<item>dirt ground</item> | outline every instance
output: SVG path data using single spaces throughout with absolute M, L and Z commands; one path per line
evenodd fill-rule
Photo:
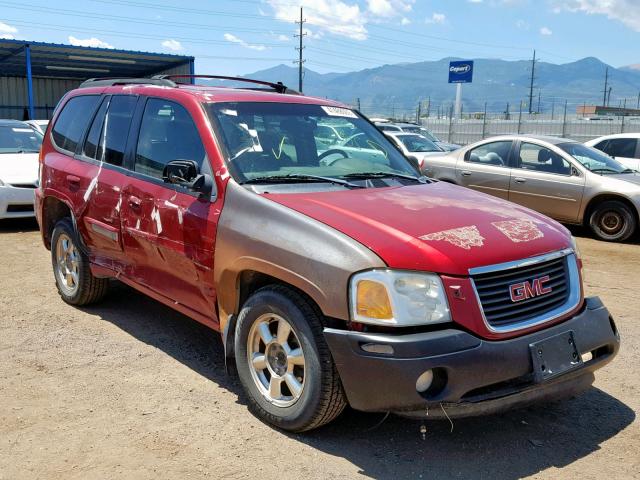
M 455 421 L 452 434 L 448 422 L 429 422 L 425 441 L 419 435 L 419 422 L 392 416 L 372 431 L 383 416 L 348 411 L 326 428 L 300 435 L 285 434 L 261 423 L 248 412 L 238 382 L 225 374 L 221 344 L 216 334 L 122 285 L 117 285 L 101 305 L 77 310 L 61 302 L 54 287 L 49 254 L 42 245 L 34 221 L 0 222 L 0 479 L 215 478 L 303 479 L 308 478 L 492 478 L 617 479 L 640 478 L 640 427 L 636 417 L 640 407 L 640 243 L 619 245 L 595 241 L 576 231 L 586 266 L 586 293 L 601 296 L 617 321 L 624 342 L 616 361 L 598 372 L 595 386 L 578 399 L 490 417 Z

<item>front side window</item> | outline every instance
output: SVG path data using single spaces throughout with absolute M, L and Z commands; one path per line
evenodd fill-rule
M 572 143 L 558 144 L 559 148 L 566 152 L 578 161 L 586 168 L 595 173 L 603 174 L 633 173 L 633 170 L 629 169 L 613 158 L 595 149 L 576 142 Z
M 520 146 L 520 150 L 516 167 L 528 170 L 538 171 L 548 173 L 567 175 L 571 175 L 571 165 L 557 153 L 543 146 L 536 144 L 526 142 L 522 142 Z
M 480 164 L 507 167 L 509 163 L 509 155 L 512 145 L 512 141 L 498 141 L 484 144 L 469 151 L 467 161 Z
M 610 139 L 606 147 L 603 151 L 613 157 L 633 158 L 637 157 L 636 156 L 637 139 L 627 138 L 613 138 L 615 139 Z
M 52 130 L 53 141 L 58 148 L 74 153 L 87 128 L 89 123 L 98 104 L 101 99 L 99 95 L 85 95 L 71 98 L 64 106 L 58 117 Z
M 38 153 L 44 136 L 30 127 L 17 125 L 10 125 L 8 126 L 0 126 L 0 154 L 23 153 Z
M 162 178 L 165 166 L 170 162 L 176 160 L 192 160 L 202 169 L 206 157 L 206 153 L 195 124 L 186 109 L 177 103 L 165 100 L 152 98 L 147 101 L 142 120 L 136 150 L 135 171 L 156 178 Z
M 258 178 L 298 175 L 311 175 L 340 178 L 373 172 L 417 176 L 417 172 L 405 158 L 389 142 L 380 131 L 350 109 L 304 104 L 238 102 L 209 104 L 207 108 L 226 152 L 228 168 L 239 183 Z M 328 127 L 336 134 L 328 134 Z

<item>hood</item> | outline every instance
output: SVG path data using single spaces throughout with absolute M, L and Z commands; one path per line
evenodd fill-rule
M 626 173 L 628 174 L 623 174 L 607 175 L 607 177 L 632 183 L 638 185 L 640 185 L 640 173 Z
M 7 184 L 35 184 L 38 179 L 38 172 L 39 168 L 38 161 L 38 153 L 0 153 L 0 181 Z
M 428 271 L 452 275 L 467 275 L 470 268 L 522 259 L 570 247 L 570 233 L 558 223 L 542 215 L 509 202 L 464 188 L 441 182 L 412 186 L 289 194 L 264 194 L 269 199 L 324 223 L 353 238 L 377 254 L 391 268 Z

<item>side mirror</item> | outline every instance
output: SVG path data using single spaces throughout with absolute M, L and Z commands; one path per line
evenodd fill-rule
M 189 160 L 175 160 L 168 163 L 164 168 L 162 177 L 165 182 L 180 185 L 187 186 L 199 175 L 199 168 L 196 162 Z
M 209 198 L 213 190 L 213 178 L 208 174 L 200 174 L 198 166 L 196 162 L 191 160 L 175 160 L 168 163 L 165 167 L 163 173 L 163 181 L 182 186 L 200 194 L 200 198 Z

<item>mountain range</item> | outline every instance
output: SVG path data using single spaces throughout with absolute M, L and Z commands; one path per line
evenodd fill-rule
M 369 115 L 400 116 L 415 113 L 419 101 L 424 112 L 427 107 L 433 115 L 437 110 L 448 111 L 455 99 L 455 85 L 447 84 L 449 63 L 456 58 L 444 58 L 437 61 L 392 64 L 344 73 L 318 73 L 309 69 L 305 70 L 303 88 L 305 94 L 333 99 L 356 106 L 359 98 L 360 110 Z M 627 107 L 635 107 L 640 101 L 640 64 L 617 68 L 608 65 L 593 56 L 569 63 L 561 64 L 537 62 L 535 68 L 533 110 L 538 112 L 538 97 L 540 97 L 540 112 L 561 111 L 566 100 L 570 114 L 579 104 L 603 104 L 605 73 L 608 67 L 608 86 L 612 88 L 609 100 L 611 106 L 619 106 L 626 97 Z M 475 59 L 474 65 L 473 83 L 463 85 L 463 108 L 465 112 L 478 112 L 483 110 L 486 102 L 488 112 L 500 112 L 505 110 L 508 102 L 511 112 L 517 111 L 522 101 L 524 111 L 528 110 L 528 100 L 531 77 L 531 60 L 510 61 L 497 59 Z M 298 68 L 282 64 L 246 75 L 247 77 L 271 81 L 280 81 L 294 89 L 298 86 Z

